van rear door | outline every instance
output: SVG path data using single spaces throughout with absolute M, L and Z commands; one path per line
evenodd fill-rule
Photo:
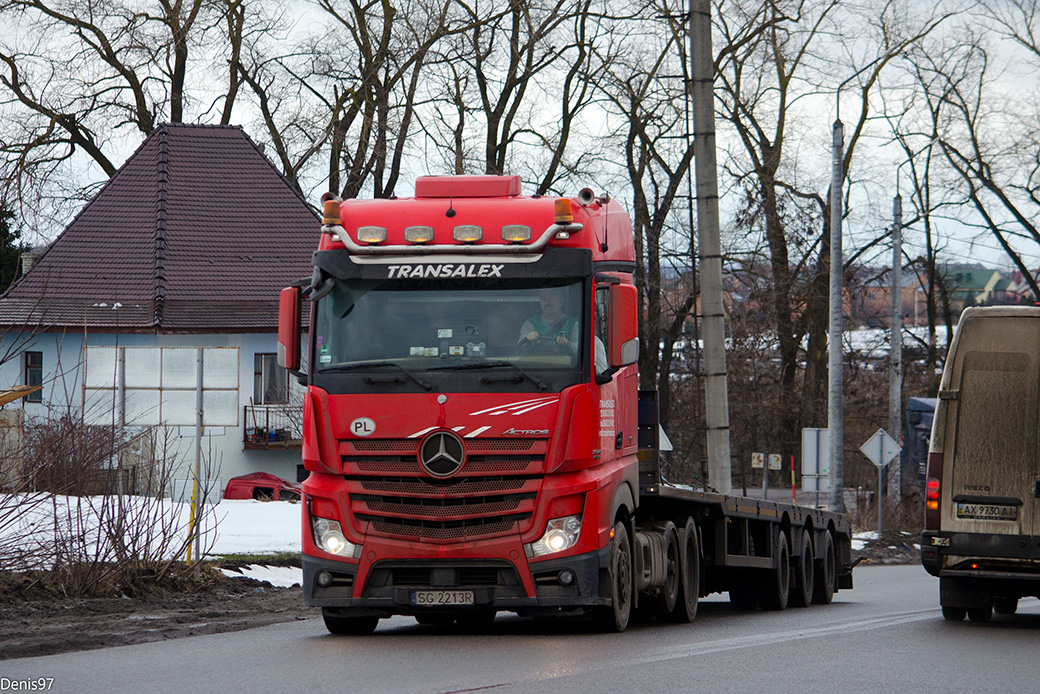
M 1038 401 L 1040 397 L 1040 312 L 1031 309 L 1017 314 L 1007 309 L 968 310 L 962 318 L 953 375 L 947 390 L 939 395 L 948 402 L 943 490 L 942 528 L 949 531 L 1034 536 L 1040 532 L 1035 492 L 1040 473 L 1038 450 Z

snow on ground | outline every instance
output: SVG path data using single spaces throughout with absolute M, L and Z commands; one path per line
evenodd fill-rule
M 870 541 L 879 539 L 879 535 L 877 531 L 866 531 L 868 532 L 854 533 L 851 545 L 852 549 L 856 551 L 862 550 L 868 543 Z
M 300 553 L 301 549 L 301 528 L 302 510 L 300 504 L 281 501 L 264 502 L 253 500 L 222 500 L 213 508 L 217 522 L 217 536 L 209 553 L 218 555 L 237 554 L 256 554 L 280 552 Z
M 147 549 L 147 554 L 168 556 L 181 546 L 189 528 L 190 504 L 137 496 L 111 497 L 49 497 L 42 495 L 0 495 L 0 569 L 37 567 L 52 564 L 56 551 L 75 560 L 108 560 L 116 554 L 109 536 L 113 527 L 126 527 L 124 545 Z M 204 507 L 200 515 L 203 553 L 210 556 L 223 556 L 231 554 L 300 553 L 302 506 L 285 501 L 223 500 L 216 504 Z M 24 551 L 30 554 L 29 562 L 17 560 L 17 565 L 3 565 Z
M 220 569 L 225 576 L 232 577 L 245 577 L 260 581 L 268 581 L 272 586 L 283 587 L 291 587 L 295 585 L 302 585 L 302 569 L 298 567 L 283 567 L 254 564 L 242 568 L 238 571 L 227 569 Z

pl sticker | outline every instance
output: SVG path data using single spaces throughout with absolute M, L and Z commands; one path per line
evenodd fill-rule
M 361 417 L 354 420 L 350 424 L 350 432 L 356 436 L 366 437 L 375 432 L 376 427 L 375 423 L 372 419 L 365 417 Z

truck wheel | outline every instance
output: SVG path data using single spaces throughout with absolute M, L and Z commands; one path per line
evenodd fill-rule
M 687 518 L 684 533 L 685 540 L 682 548 L 677 600 L 668 618 L 671 622 L 688 623 L 693 621 L 697 613 L 699 594 L 699 575 L 700 571 L 699 546 L 696 524 L 692 518 Z
M 795 577 L 794 605 L 800 607 L 807 607 L 811 604 L 814 592 L 815 562 L 812 550 L 811 535 L 809 529 L 803 529 L 802 536 L 802 552 L 798 562 L 797 571 Z
M 1019 598 L 1015 597 L 994 597 L 994 610 L 997 614 L 1004 615 L 1012 615 L 1016 613 L 1018 605 Z
M 948 621 L 962 621 L 967 614 L 967 608 L 946 606 L 942 606 L 941 610 L 944 619 Z
M 764 609 L 778 611 L 783 610 L 787 607 L 790 590 L 790 554 L 785 533 L 781 530 L 777 534 L 776 545 L 775 568 L 766 572 L 763 577 L 761 602 Z
M 664 615 L 672 613 L 678 602 L 680 591 L 682 556 L 679 543 L 678 534 L 673 524 L 669 521 L 664 532 L 665 542 L 665 572 L 664 583 L 654 597 L 653 604 L 654 613 Z
M 967 610 L 967 615 L 970 621 L 977 623 L 986 623 L 990 621 L 992 616 L 993 610 L 991 606 L 980 608 L 971 608 Z
M 816 562 L 816 578 L 813 589 L 813 603 L 818 604 L 831 604 L 833 597 L 836 579 L 836 557 L 833 539 L 829 531 L 824 536 L 823 551 L 819 553 Z
M 322 614 L 327 630 L 333 635 L 368 635 L 375 631 L 379 620 L 379 617 L 345 617 L 327 608 L 322 608 Z
M 602 630 L 612 632 L 623 632 L 627 627 L 631 617 L 633 600 L 632 587 L 632 564 L 631 547 L 626 526 L 623 522 L 619 521 L 614 524 L 614 536 L 611 543 L 611 551 L 609 571 L 611 605 L 597 607 L 597 622 Z

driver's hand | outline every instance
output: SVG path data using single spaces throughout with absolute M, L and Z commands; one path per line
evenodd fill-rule
M 531 331 L 526 334 L 525 338 L 529 341 L 536 341 L 539 337 L 539 333 L 536 331 Z
M 568 340 L 565 336 L 561 335 L 560 335 L 556 338 L 555 342 L 557 345 L 562 346 L 568 344 Z

